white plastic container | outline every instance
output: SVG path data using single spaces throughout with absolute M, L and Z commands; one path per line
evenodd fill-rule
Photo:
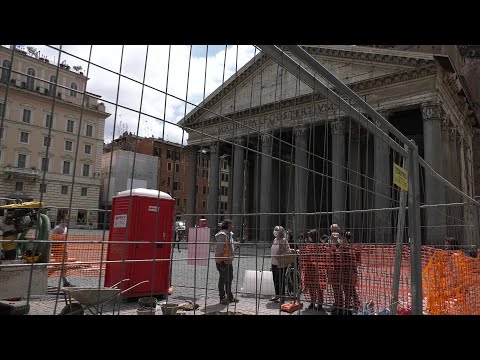
M 273 280 L 273 276 L 271 271 L 262 271 L 246 270 L 243 283 L 241 290 L 243 296 L 252 296 L 256 295 L 269 296 L 274 296 L 275 292 Z

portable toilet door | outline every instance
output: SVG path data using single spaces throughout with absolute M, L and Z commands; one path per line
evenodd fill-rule
M 110 241 L 121 242 L 118 244 L 110 243 L 107 260 L 141 260 L 137 262 L 132 262 L 111 264 L 107 264 L 107 268 L 111 271 L 106 271 L 105 286 L 111 286 L 123 279 L 127 278 L 131 280 L 122 284 L 123 289 L 146 280 L 149 281 L 125 293 L 124 297 L 167 294 L 169 288 L 170 262 L 173 237 L 174 207 L 175 201 L 169 194 L 151 189 L 134 189 L 121 192 L 113 198 L 110 235 Z M 125 244 L 120 243 L 129 241 Z

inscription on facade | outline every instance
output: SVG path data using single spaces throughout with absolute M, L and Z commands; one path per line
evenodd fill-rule
M 228 121 L 219 125 L 218 131 L 220 136 L 227 134 L 231 134 L 235 131 L 248 132 L 260 131 L 269 128 L 273 128 L 287 125 L 287 122 L 293 119 L 298 120 L 308 118 L 313 118 L 313 116 L 323 117 L 324 116 L 331 113 L 333 118 L 335 114 L 339 113 L 338 107 L 332 102 L 305 105 L 304 106 L 292 109 L 273 112 L 268 114 L 257 116 L 242 120 L 232 121 Z M 347 101 L 353 106 L 355 103 L 351 100 Z M 366 95 L 361 96 L 365 102 L 366 100 Z

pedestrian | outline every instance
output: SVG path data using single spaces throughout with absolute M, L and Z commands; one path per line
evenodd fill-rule
M 329 236 L 323 235 L 320 237 L 318 232 L 316 229 L 312 229 L 307 232 L 307 240 L 309 244 L 315 244 L 308 252 L 309 255 L 304 263 L 305 275 L 305 292 L 310 296 L 310 304 L 307 308 L 312 310 L 323 311 L 324 295 L 327 283 L 326 262 L 326 250 L 324 245 Z
M 341 281 L 342 265 L 342 250 L 340 246 L 343 244 L 343 239 L 340 232 L 340 228 L 338 224 L 332 224 L 330 227 L 330 235 L 327 242 L 329 245 L 327 255 L 327 261 L 330 265 L 327 269 L 327 273 L 328 283 L 332 286 L 334 301 L 331 313 L 333 315 L 337 315 L 343 312 L 344 301 Z
M 63 262 L 64 260 L 68 261 L 68 253 L 66 250 L 66 243 L 56 243 L 52 240 L 52 248 L 51 253 L 52 251 L 52 258 L 57 257 L 58 262 Z M 55 227 L 52 231 L 52 235 L 61 235 L 59 238 L 60 240 L 65 241 L 65 236 L 68 230 L 66 224 L 68 219 L 60 219 Z M 62 276 L 63 286 L 66 287 L 70 287 L 74 286 L 69 280 L 67 275 Z M 65 257 L 63 255 L 65 251 Z
M 456 251 L 460 250 L 460 248 L 459 243 L 457 239 L 453 237 L 445 237 L 444 242 L 444 249 L 447 250 L 452 250 Z
M 175 240 L 179 254 L 181 252 L 180 247 L 180 235 L 178 230 L 176 231 L 175 232 Z
M 275 291 L 275 296 L 270 299 L 270 301 L 283 304 L 285 295 L 285 276 L 286 270 L 291 261 L 291 256 L 285 256 L 291 254 L 292 250 L 287 242 L 285 229 L 282 226 L 276 225 L 273 232 L 274 237 L 271 249 L 271 260 L 272 264 L 271 268 Z
M 231 289 L 233 278 L 233 265 L 235 245 L 239 244 L 234 242 L 232 237 L 233 223 L 228 219 L 224 219 L 220 225 L 220 231 L 215 236 L 215 254 L 214 258 L 216 263 L 216 267 L 219 273 L 218 287 L 219 291 L 220 303 L 224 305 L 234 302 L 240 301 L 233 296 Z

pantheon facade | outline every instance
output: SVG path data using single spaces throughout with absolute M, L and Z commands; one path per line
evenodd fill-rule
M 197 214 L 195 199 L 195 167 L 201 154 L 207 152 L 210 156 L 208 214 L 219 213 L 219 158 L 231 160 L 231 214 L 235 224 L 236 230 L 250 241 L 271 241 L 273 227 L 278 224 L 294 230 L 297 235 L 307 229 L 316 228 L 325 232 L 333 221 L 352 231 L 355 241 L 385 243 L 394 242 L 396 211 L 375 211 L 371 209 L 387 209 L 398 206 L 398 189 L 392 185 L 393 162 L 401 165 L 401 159 L 387 144 L 359 126 L 354 116 L 340 112 L 333 101 L 318 94 L 263 53 L 259 53 L 180 122 L 188 132 L 189 170 L 186 213 Z M 472 144 L 478 127 L 478 121 L 448 56 L 357 46 L 303 46 L 302 47 L 346 84 L 408 138 L 414 140 L 422 157 L 440 174 L 465 193 L 473 197 L 474 191 Z M 422 243 L 441 243 L 447 234 L 458 234 L 455 221 L 473 216 L 466 206 L 456 210 L 444 207 L 424 209 L 422 213 Z M 462 201 L 427 173 L 421 172 L 421 202 L 427 204 L 442 204 Z M 217 228 L 218 216 L 208 216 L 210 227 Z

